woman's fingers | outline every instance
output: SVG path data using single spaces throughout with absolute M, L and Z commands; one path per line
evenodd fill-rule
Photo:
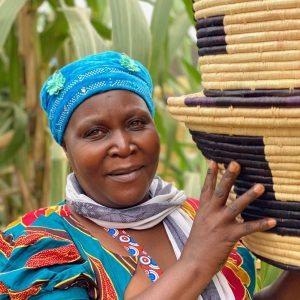
M 225 208 L 229 218 L 234 218 L 242 212 L 251 202 L 255 201 L 258 197 L 262 195 L 265 190 L 264 186 L 261 184 L 256 184 L 250 189 L 239 197 L 229 205 Z M 276 224 L 276 220 L 271 218 L 264 218 L 258 220 L 252 221 L 248 221 L 238 225 L 237 237 L 241 237 L 255 232 L 259 232 L 267 230 L 273 228 Z
M 213 197 L 213 203 L 215 203 L 221 206 L 223 206 L 226 202 L 230 191 L 240 171 L 240 166 L 237 162 L 233 161 L 229 163 L 229 165 L 217 186 L 214 192 Z
M 203 187 L 201 191 L 200 200 L 200 205 L 203 205 L 206 201 L 210 201 L 215 189 L 217 179 L 218 167 L 216 162 L 211 160 L 209 163 L 207 173 Z
M 226 207 L 226 212 L 229 218 L 234 218 L 238 216 L 248 205 L 254 201 L 260 196 L 262 195 L 265 189 L 263 185 L 261 184 L 256 184 L 250 189 L 239 197 Z
M 253 221 L 248 221 L 238 225 L 237 232 L 237 238 L 239 238 L 256 232 L 260 232 L 268 230 L 276 226 L 276 220 L 271 218 L 263 218 L 265 219 L 261 219 Z

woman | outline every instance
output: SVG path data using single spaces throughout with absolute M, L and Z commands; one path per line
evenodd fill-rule
M 221 181 L 216 188 L 217 167 L 215 162 L 211 162 L 200 199 L 200 206 L 196 216 L 198 201 L 188 198 L 181 192 L 155 175 L 159 154 L 159 138 L 153 121 L 154 109 L 152 98 L 152 82 L 148 72 L 143 65 L 123 54 L 114 51 L 89 56 L 71 63 L 55 73 L 47 80 L 41 92 L 42 106 L 48 115 L 49 127 L 54 138 L 63 148 L 74 172 L 68 176 L 65 201 L 56 206 L 43 209 L 27 214 L 11 225 L 1 234 L 0 269 L 0 299 L 61 299 L 65 297 L 72 299 L 198 299 L 250 299 L 253 293 L 255 273 L 253 259 L 249 253 L 238 241 L 244 235 L 269 229 L 277 224 L 273 218 L 239 224 L 235 219 L 243 209 L 263 193 L 263 185 L 257 184 L 229 206 L 225 206 L 227 196 L 240 168 L 236 162 L 231 163 Z M 275 285 L 263 294 L 257 295 L 254 299 L 291 299 L 299 289 L 297 283 L 298 275 L 286 272 Z

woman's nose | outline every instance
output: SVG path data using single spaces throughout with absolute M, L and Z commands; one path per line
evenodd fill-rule
M 110 147 L 108 152 L 110 156 L 115 156 L 126 157 L 130 155 L 135 152 L 136 148 L 136 146 L 133 142 L 130 136 L 130 133 L 128 133 L 124 131 L 118 131 L 113 134 L 111 147 Z

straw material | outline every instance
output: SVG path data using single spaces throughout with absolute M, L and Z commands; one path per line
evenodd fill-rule
M 243 240 L 244 243 L 250 250 L 264 258 L 264 257 L 269 259 L 273 261 L 279 262 L 283 264 L 296 266 L 300 267 L 300 239 L 296 237 L 280 236 L 275 234 L 269 233 L 254 233 L 254 234 L 244 237 Z
M 299 129 L 289 128 L 257 128 L 254 130 L 251 128 L 229 127 L 225 128 L 224 126 L 216 126 L 204 124 L 192 124 L 188 122 L 185 125 L 190 129 L 196 131 L 204 131 L 208 133 L 227 134 L 232 135 L 236 135 L 259 136 L 265 136 L 263 135 L 270 136 L 282 137 L 291 136 L 296 136 L 300 137 Z M 183 122 L 175 116 L 172 117 L 177 120 Z
M 300 90 L 299 88 L 295 88 L 293 89 L 268 89 L 248 90 L 250 89 L 242 90 L 203 90 L 203 94 L 207 97 L 244 97 L 249 99 L 247 100 L 249 100 L 254 97 L 271 97 L 269 96 L 276 97 L 285 97 L 296 96 L 300 96 Z
M 248 33 L 269 32 L 278 31 L 299 30 L 300 28 L 300 20 L 299 15 L 297 19 L 289 20 L 285 20 L 283 23 L 282 19 L 276 19 L 268 21 L 259 22 L 251 23 L 244 23 L 242 27 L 241 24 L 239 24 L 225 25 L 224 28 L 226 35 L 244 34 Z
M 281 137 L 280 139 L 276 137 L 264 137 L 264 144 L 267 145 L 277 145 L 280 147 L 287 146 L 285 145 L 292 146 L 300 146 L 300 139 L 297 137 Z M 268 149 L 267 151 L 265 150 L 268 154 Z
M 252 127 L 254 131 L 257 128 L 263 128 L 267 127 L 271 129 L 280 128 L 290 128 L 294 129 L 300 126 L 300 118 L 281 118 L 283 119 L 275 118 L 264 118 L 260 119 L 256 118 L 248 118 L 243 116 L 239 117 L 234 117 L 234 119 L 231 117 L 219 117 L 217 118 L 213 116 L 212 117 L 208 116 L 189 116 L 181 115 L 176 118 L 180 121 L 185 122 L 191 124 L 197 124 L 201 125 L 208 124 L 206 125 L 214 124 L 217 126 L 222 126 L 229 127 L 233 126 L 244 127 Z M 174 116 L 176 114 L 173 112 Z
M 207 56 L 198 58 L 200 65 L 213 64 L 218 64 L 247 63 L 251 63 L 256 62 L 254 63 L 263 62 L 265 63 L 270 62 L 281 62 L 296 61 L 300 61 L 300 50 L 291 50 L 289 51 L 276 51 L 272 52 L 254 53 L 233 54 L 215 55 Z M 299 36 L 300 34 L 299 30 L 298 32 Z
M 168 110 L 172 115 L 177 116 L 185 116 L 190 119 L 192 116 L 226 118 L 233 118 L 237 117 L 246 118 L 254 118 L 258 119 L 260 118 L 270 120 L 281 118 L 283 119 L 288 118 L 292 120 L 295 119 L 296 123 L 299 124 L 300 120 L 297 119 L 300 117 L 300 108 L 293 108 L 292 110 L 288 108 L 279 108 L 275 107 L 269 108 L 239 108 L 229 107 L 223 108 L 199 107 L 183 107 L 169 106 Z M 244 124 L 245 123 L 247 125 L 245 120 Z
M 271 200 L 262 199 L 259 199 L 255 200 L 254 204 L 256 207 L 260 207 L 264 209 L 266 208 L 280 210 L 284 212 L 286 216 L 286 212 L 289 211 L 293 211 L 300 212 L 300 202 L 283 201 Z
M 222 15 L 232 15 L 242 13 L 250 12 L 254 13 L 263 11 L 274 10 L 286 9 L 291 8 L 300 8 L 300 4 L 298 0 L 274 0 L 272 1 L 253 1 L 237 3 L 226 5 L 227 4 L 213 6 L 208 8 L 202 9 L 201 5 L 201 1 L 198 1 L 193 4 L 193 8 L 195 12 L 194 15 L 196 20 L 202 18 L 206 18 L 211 16 Z
M 276 31 L 264 32 L 246 33 L 230 35 L 226 35 L 226 42 L 228 45 L 233 44 L 257 43 L 258 43 L 270 41 L 286 40 L 290 41 L 299 40 L 300 38 L 300 34 L 299 30 L 287 30 L 285 31 Z
M 216 63 L 206 64 L 200 65 L 200 69 L 202 74 L 212 73 L 227 72 L 247 72 L 270 71 L 300 70 L 300 60 L 296 60 L 294 61 L 290 61 L 268 62 L 250 62 L 242 63 L 242 62 L 234 64 L 221 63 L 217 62 Z M 260 52 L 262 51 L 257 51 Z
M 258 22 L 246 24 L 242 26 L 239 24 L 226 25 L 205 27 L 200 27 L 197 31 L 197 38 L 217 36 L 225 34 L 228 36 L 232 35 L 236 35 L 252 33 L 275 32 L 287 31 L 291 30 L 292 31 L 300 29 L 300 19 L 296 19 L 294 20 L 287 20 L 283 23 L 282 20 L 274 20 L 265 22 Z
M 263 203 L 262 204 L 261 207 L 267 207 L 279 209 L 279 208 L 288 210 L 288 207 L 292 207 L 293 210 L 300 210 L 300 201 L 297 201 L 289 200 L 294 202 L 287 202 L 287 199 L 283 200 L 280 200 L 280 198 L 275 198 L 279 200 L 266 200 L 268 199 L 254 201 L 256 202 L 253 203 L 260 206 L 259 202 Z M 287 184 L 287 186 L 283 186 L 283 190 L 284 189 L 288 192 L 290 192 L 290 189 L 299 189 L 300 171 L 298 174 L 298 181 L 297 179 L 292 182 L 293 179 L 276 177 L 276 176 L 269 179 L 276 181 L 282 181 L 282 184 Z M 247 188 L 249 188 L 256 183 L 261 183 L 267 185 L 261 180 L 260 180 L 259 176 L 253 176 L 252 183 L 251 181 L 247 181 L 248 184 Z M 220 166 L 223 166 L 223 164 L 219 164 L 219 169 L 218 177 L 220 180 L 221 176 L 226 172 L 224 170 L 220 169 Z M 236 195 L 234 191 L 232 191 L 232 197 L 231 195 L 232 200 L 236 198 Z M 272 186 L 276 191 L 277 187 L 282 187 L 275 184 L 275 185 Z M 238 179 L 236 183 L 240 183 L 240 179 Z M 241 176 L 237 177 L 240 178 L 244 178 Z
M 242 174 L 241 174 L 239 178 L 241 178 L 248 181 L 248 182 L 252 182 L 254 183 L 259 182 L 263 184 L 268 183 L 272 183 L 280 185 L 280 184 L 289 185 L 298 185 L 300 184 L 300 178 L 298 177 L 299 179 L 295 178 L 280 177 L 278 176 L 274 177 L 270 176 L 263 176 L 265 177 L 260 176 L 247 174 L 248 175 Z M 297 175 L 300 175 L 300 171 L 299 174 Z
M 199 9 L 203 9 L 220 5 L 226 5 L 239 3 L 255 1 L 256 0 L 196 0 L 193 2 L 198 2 L 198 4 L 197 4 Z
M 296 80 L 269 80 L 251 81 L 247 81 L 239 82 L 235 81 L 221 82 L 223 83 L 217 82 L 203 82 L 203 87 L 206 89 L 215 89 L 228 90 L 233 89 L 237 90 L 246 89 L 261 89 L 265 88 L 269 89 L 282 88 L 291 89 L 300 87 L 300 79 Z
M 299 39 L 294 41 L 275 41 L 267 42 L 242 44 L 228 45 L 226 47 L 226 53 L 231 54 L 245 53 L 260 52 L 282 51 L 293 50 L 299 50 L 300 48 L 300 43 Z
M 300 193 L 296 194 L 292 194 L 282 193 L 279 191 L 275 191 L 275 196 L 276 200 L 281 201 L 279 200 L 286 201 L 291 201 L 300 202 Z M 283 170 L 287 173 L 290 171 Z M 276 189 L 276 186 L 274 186 L 274 189 Z M 280 185 L 279 188 L 280 190 Z
M 298 237 L 280 236 L 274 235 L 276 234 L 259 232 L 250 235 L 246 238 L 248 239 L 249 236 L 249 240 L 263 240 L 267 242 L 265 243 L 269 243 L 274 245 L 274 247 L 278 248 L 285 249 L 285 244 L 287 248 L 289 244 L 289 247 L 293 247 L 293 245 L 300 245 L 300 240 Z M 300 248 L 299 250 L 299 255 L 300 253 Z
M 245 72 L 223 73 L 214 73 L 202 74 L 202 80 L 206 82 L 213 82 L 218 81 L 222 82 L 231 81 L 248 81 L 271 80 L 279 80 L 286 79 L 299 80 L 300 76 L 300 70 L 295 71 L 287 70 L 289 71 L 285 71 L 281 70 L 283 71 L 271 71 L 249 72 Z
M 266 22 L 276 20 L 288 20 L 299 19 L 300 12 L 300 8 L 292 7 L 291 9 L 269 10 L 261 11 L 253 13 L 252 12 L 248 13 L 243 13 L 232 15 L 228 15 L 224 16 L 223 21 L 224 26 L 228 25 L 239 24 L 239 25 L 257 22 Z
M 269 118 L 265 117 L 260 119 L 255 117 L 251 118 L 243 116 L 226 117 L 218 116 L 216 119 L 216 115 L 212 116 L 204 116 L 200 115 L 194 116 L 185 115 L 181 114 L 181 110 L 177 108 L 169 109 L 172 114 L 178 121 L 190 124 L 197 125 L 208 125 L 214 124 L 214 126 L 220 126 L 229 127 L 229 128 L 233 126 L 240 127 L 252 128 L 252 130 L 256 130 L 256 128 L 268 128 L 273 130 L 277 128 L 289 128 L 294 129 L 300 126 L 300 118 Z M 297 136 L 300 136 L 300 132 L 299 132 Z M 237 108 L 235 111 L 239 111 Z
M 234 143 L 231 139 L 226 140 L 218 139 L 214 139 L 214 135 L 213 137 L 212 134 L 206 134 L 204 135 L 198 132 L 190 132 L 202 146 L 216 150 L 224 151 L 224 153 L 236 153 L 240 155 L 245 154 L 249 155 L 250 154 L 259 156 L 262 155 L 269 157 L 285 156 L 288 158 L 293 155 L 293 159 L 298 159 L 300 148 L 296 145 L 294 145 L 294 139 L 292 139 L 290 144 L 288 140 L 286 145 L 282 145 L 282 138 L 272 139 L 274 140 L 259 137 L 262 143 L 260 144 L 256 144 L 246 141 L 242 144 L 238 144 Z M 270 140 L 272 143 L 269 144 Z
M 266 245 L 265 243 L 260 243 L 256 240 L 246 238 L 245 241 L 247 241 L 247 243 L 252 243 L 250 244 L 255 245 L 255 250 L 259 250 L 270 253 L 270 254 L 287 256 L 286 255 L 286 251 L 283 250 L 289 250 L 291 251 L 291 255 L 289 255 L 290 257 L 298 260 L 300 257 L 300 244 L 297 245 L 293 244 L 286 244 L 278 243 L 274 244 L 273 243 L 274 247 L 270 247 L 270 245 Z
M 300 238 L 299 240 L 299 244 L 287 244 L 281 243 L 278 241 L 272 241 L 273 247 L 274 248 L 270 247 L 270 244 L 266 242 L 265 244 L 263 241 L 263 244 L 259 244 L 257 240 L 250 235 L 250 236 L 246 238 L 247 242 L 251 243 L 251 244 L 256 246 L 255 249 L 259 249 L 263 250 L 267 252 L 272 251 L 277 251 L 274 249 L 279 249 L 279 251 L 290 250 L 294 252 L 300 251 Z M 286 256 L 286 253 L 282 255 Z M 298 257 L 295 258 L 298 259 Z
M 225 107 L 242 108 L 248 107 L 251 108 L 270 108 L 274 107 L 279 108 L 292 108 L 292 107 L 296 108 L 300 108 L 300 96 L 279 97 L 275 96 L 246 97 L 242 96 L 238 97 L 231 95 L 229 96 L 213 97 L 209 97 L 185 98 L 185 104 L 189 107 L 193 107 L 197 106 L 202 107 L 220 107 L 227 108 Z
M 212 118 L 217 117 L 219 120 L 223 118 L 227 121 L 228 118 L 236 118 L 262 119 L 261 122 L 272 120 L 272 127 L 275 119 L 283 119 L 284 124 L 283 128 L 289 122 L 295 122 L 294 125 L 300 124 L 300 104 L 298 108 L 293 108 L 292 110 L 288 108 L 280 108 L 276 107 L 266 108 L 258 108 L 254 107 L 250 109 L 249 108 L 229 107 L 223 108 L 213 107 L 207 107 L 197 106 L 189 107 L 185 105 L 185 99 L 197 98 L 198 95 L 201 96 L 201 94 L 194 94 L 183 97 L 172 97 L 168 98 L 168 111 L 175 117 L 186 117 L 189 121 L 192 120 L 193 116 L 206 117 L 210 117 Z M 247 120 L 243 123 L 248 126 Z M 231 120 L 234 124 L 237 121 Z M 251 98 L 249 98 L 249 102 L 251 102 Z M 290 119 L 286 122 L 286 118 Z M 258 123 L 253 126 L 259 125 Z M 219 124 L 214 122 L 213 124 Z M 263 123 L 264 125 L 267 123 Z
M 300 231 L 299 229 L 300 225 L 300 221 L 295 219 L 291 219 L 291 220 L 280 217 L 286 215 L 286 213 L 283 209 L 283 211 L 277 211 L 280 213 L 272 215 L 270 213 L 270 217 L 273 217 L 277 219 L 277 225 L 275 229 L 270 230 L 270 232 L 278 234 L 284 233 L 289 236 L 298 236 L 300 235 Z M 257 214 L 256 215 L 256 211 L 253 212 L 249 206 L 246 211 L 243 212 L 241 216 L 244 220 L 245 221 L 251 221 L 260 219 L 265 218 L 267 213 L 269 216 L 269 211 L 272 211 L 265 208 L 264 209 L 260 211 L 261 215 Z M 298 213 L 298 219 L 299 217 L 299 211 Z
M 265 42 L 286 40 L 291 41 L 296 41 L 300 39 L 300 34 L 299 30 L 289 30 L 287 31 L 275 31 L 267 32 L 249 33 L 245 33 L 233 35 L 227 35 L 207 37 L 197 39 L 197 43 L 198 47 L 205 47 L 223 45 L 243 44 L 250 43 L 261 43 Z
M 266 159 L 270 163 L 279 164 L 283 164 L 290 163 L 292 160 L 294 164 L 300 164 L 300 157 L 298 156 L 294 157 L 293 155 L 289 156 L 289 153 L 284 154 L 284 149 L 282 155 L 275 156 L 267 155 L 255 155 L 245 154 L 241 154 L 241 152 L 228 152 L 220 150 L 219 151 L 219 145 L 216 145 L 217 148 L 212 148 L 204 146 L 202 142 L 198 144 L 201 145 L 201 150 L 203 151 L 207 151 L 217 153 L 219 154 L 217 156 L 221 157 L 227 155 L 226 157 L 234 159 L 240 158 L 238 159 L 254 159 L 258 161 L 260 161 Z

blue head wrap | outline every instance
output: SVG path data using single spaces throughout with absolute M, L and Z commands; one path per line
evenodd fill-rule
M 154 116 L 154 104 L 152 98 L 152 81 L 149 73 L 145 67 L 139 62 L 123 54 L 116 52 L 105 52 L 103 53 L 91 55 L 75 61 L 65 66 L 49 77 L 43 86 L 40 95 L 41 101 L 41 105 L 48 115 L 48 121 L 51 132 L 54 138 L 58 144 L 62 144 L 63 135 L 69 120 L 73 112 L 79 105 L 90 97 L 96 94 L 111 90 L 126 90 L 134 92 L 144 100 L 152 116 Z

